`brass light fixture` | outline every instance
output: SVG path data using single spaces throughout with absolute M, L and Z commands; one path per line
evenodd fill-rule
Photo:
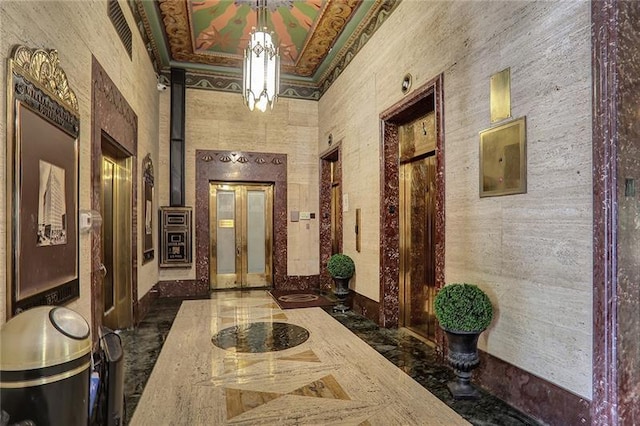
M 256 0 L 257 12 L 257 27 L 252 29 L 249 42 L 244 54 L 243 69 L 243 94 L 244 102 L 252 112 L 256 108 L 262 112 L 266 111 L 268 105 L 272 109 L 278 95 L 279 89 L 280 60 L 279 51 L 272 32 L 268 32 L 267 23 L 267 0 Z

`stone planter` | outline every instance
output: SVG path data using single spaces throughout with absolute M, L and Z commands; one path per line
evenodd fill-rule
M 448 345 L 447 361 L 454 369 L 457 379 L 448 383 L 448 387 L 454 399 L 478 399 L 479 393 L 471 383 L 472 372 L 479 364 L 479 357 L 477 349 L 478 338 L 481 332 L 471 332 L 455 331 L 443 329 L 446 333 Z
M 334 281 L 335 285 L 334 294 L 338 302 L 333 308 L 333 311 L 345 312 L 350 309 L 345 303 L 346 300 L 349 294 L 349 282 L 352 277 L 332 277 Z

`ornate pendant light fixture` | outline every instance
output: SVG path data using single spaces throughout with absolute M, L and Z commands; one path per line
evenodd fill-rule
M 266 111 L 267 107 L 273 108 L 279 91 L 279 83 L 280 65 L 279 50 L 274 41 L 273 33 L 267 32 L 267 13 L 266 0 L 256 0 L 257 6 L 257 27 L 252 30 L 249 43 L 245 50 L 243 72 L 243 97 L 245 103 L 252 112 L 256 107 L 262 112 Z

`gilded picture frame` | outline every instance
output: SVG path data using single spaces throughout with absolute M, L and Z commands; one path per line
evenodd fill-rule
M 526 140 L 526 121 L 525 116 L 510 122 L 480 132 L 479 173 L 479 193 L 480 197 L 500 196 L 514 194 L 527 193 Z
M 7 77 L 7 189 L 7 245 L 8 249 L 7 298 L 7 318 L 33 306 L 65 304 L 79 296 L 78 217 L 78 164 L 79 111 L 76 95 L 69 87 L 65 71 L 59 66 L 58 55 L 55 50 L 34 49 L 17 45 L 9 61 Z
M 154 173 L 153 164 L 150 153 L 144 157 L 142 162 L 143 176 L 143 203 L 144 225 L 143 248 L 143 264 L 152 261 L 154 258 L 153 227 L 153 217 L 155 216 L 153 212 L 153 201 Z

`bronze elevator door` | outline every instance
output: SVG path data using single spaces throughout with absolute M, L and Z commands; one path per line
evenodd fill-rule
M 436 291 L 435 274 L 435 174 L 436 164 L 434 154 L 402 164 L 400 172 L 400 276 L 401 300 L 401 314 L 402 324 L 409 329 L 430 340 L 435 340 L 435 318 L 433 304 Z
M 103 156 L 102 165 L 102 201 L 101 205 L 102 225 L 102 262 L 103 324 L 111 329 L 122 329 L 132 325 L 132 304 L 131 299 L 132 285 L 131 244 L 131 195 L 132 191 L 131 170 L 131 157 L 119 158 L 107 156 Z
M 273 185 L 267 184 L 210 183 L 210 271 L 211 289 L 217 289 L 270 286 L 272 281 L 271 273 Z

